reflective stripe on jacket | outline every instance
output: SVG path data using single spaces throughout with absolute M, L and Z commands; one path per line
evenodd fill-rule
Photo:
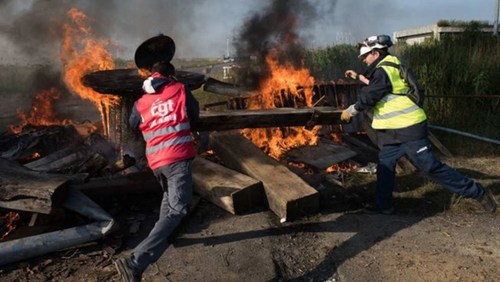
M 374 113 L 372 125 L 373 129 L 395 129 L 404 128 L 421 122 L 426 120 L 425 112 L 408 98 L 407 96 L 403 95 L 409 88 L 407 83 L 400 77 L 398 69 L 390 66 L 380 66 L 387 74 L 392 84 L 393 92 L 385 95 L 382 99 L 378 101 L 374 108 Z M 386 61 L 401 64 L 398 58 L 389 55 L 382 59 L 377 66 L 378 68 L 381 63 Z
M 154 170 L 162 166 L 194 157 L 196 153 L 191 135 L 189 119 L 186 110 L 186 95 L 184 85 L 176 82 L 172 82 L 159 90 L 159 93 L 150 94 L 146 94 L 141 97 L 136 104 L 137 110 L 141 116 L 143 122 L 139 125 L 146 143 L 146 155 L 150 168 Z

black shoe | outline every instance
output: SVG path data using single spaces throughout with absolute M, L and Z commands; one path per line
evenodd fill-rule
M 374 205 L 367 205 L 363 210 L 364 213 L 369 214 L 379 214 L 390 215 L 394 213 L 394 209 L 392 208 L 379 208 L 378 206 Z
M 142 275 L 142 271 L 133 263 L 131 257 L 125 257 L 127 258 L 122 258 L 116 261 L 115 262 L 115 267 L 116 267 L 124 282 L 140 282 L 141 280 Z
M 482 205 L 485 211 L 489 213 L 493 213 L 495 212 L 498 205 L 490 189 L 485 187 L 481 186 L 485 192 L 484 196 L 478 201 L 482 204 Z

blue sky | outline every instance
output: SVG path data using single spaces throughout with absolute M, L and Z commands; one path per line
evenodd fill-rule
M 222 56 L 226 51 L 226 38 L 236 38 L 244 22 L 253 14 L 265 12 L 270 0 L 150 0 L 146 1 L 134 0 L 121 1 L 117 0 L 68 0 L 62 3 L 72 2 L 94 19 L 96 25 L 102 32 L 102 36 L 115 41 L 121 45 L 120 57 L 131 58 L 135 49 L 143 40 L 162 32 L 174 38 L 178 47 L 176 57 L 195 57 Z M 354 43 L 372 35 L 385 33 L 392 36 L 394 31 L 436 23 L 439 19 L 456 20 L 481 20 L 493 22 L 496 0 L 330 0 L 309 0 L 317 10 L 317 14 L 306 22 L 298 24 L 302 27 L 299 32 L 310 46 L 318 47 L 340 43 Z M 2 32 L 2 25 L 9 26 L 18 15 L 29 12 L 36 0 L 0 0 L 0 47 L 4 52 L 4 56 L 20 56 L 14 46 Z M 50 5 L 49 10 L 54 14 L 54 1 L 44 1 Z

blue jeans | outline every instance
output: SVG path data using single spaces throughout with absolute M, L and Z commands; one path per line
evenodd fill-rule
M 377 178 L 376 199 L 378 207 L 383 209 L 392 208 L 392 193 L 394 188 L 395 170 L 397 160 L 403 156 L 406 155 L 415 166 L 426 176 L 433 181 L 440 184 L 454 193 L 461 195 L 468 198 L 472 198 L 477 200 L 482 198 L 484 194 L 483 188 L 471 179 L 465 177 L 459 172 L 436 159 L 431 149 L 431 145 L 428 138 L 397 144 L 384 145 L 380 151 L 377 170 Z
M 159 182 L 164 192 L 162 200 L 159 218 L 155 225 L 146 239 L 145 239 L 134 249 L 133 254 L 134 259 L 140 269 L 143 270 L 152 263 L 156 262 L 170 245 L 168 238 L 188 212 L 192 199 L 193 182 L 192 179 L 192 159 L 188 159 L 163 166 L 153 171 Z

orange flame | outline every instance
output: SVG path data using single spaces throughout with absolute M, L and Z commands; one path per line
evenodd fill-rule
M 109 70 L 115 68 L 114 62 L 111 53 L 105 48 L 114 44 L 108 40 L 102 42 L 92 38 L 91 29 L 88 24 L 89 19 L 86 15 L 74 8 L 68 11 L 68 15 L 73 22 L 64 25 L 64 37 L 60 57 L 64 67 L 63 74 L 64 81 L 69 89 L 78 95 L 83 99 L 90 100 L 100 111 L 103 123 L 106 125 L 106 120 L 109 120 L 107 116 L 110 109 L 120 103 L 120 97 L 111 95 L 102 95 L 83 85 L 82 81 L 82 77 L 89 73 L 101 70 Z
M 314 79 L 310 74 L 309 70 L 302 68 L 296 68 L 289 63 L 282 65 L 275 58 L 267 55 L 266 60 L 271 72 L 270 78 L 262 82 L 260 86 L 260 95 L 250 101 L 248 108 L 253 110 L 258 109 L 272 109 L 278 106 L 282 107 L 287 104 L 293 102 L 294 107 L 311 107 L 313 95 Z M 250 129 L 245 129 L 241 131 L 244 136 L 266 152 L 270 156 L 278 160 L 284 153 L 292 148 L 307 145 L 315 145 L 318 139 L 317 134 L 319 127 L 316 127 L 311 131 L 306 130 L 302 127 L 288 127 L 284 128 Z
M 347 163 L 338 163 L 340 164 L 335 164 L 327 168 L 326 171 L 328 173 L 339 171 L 344 172 L 350 172 L 355 170 L 359 168 L 359 166 L 355 164 Z
M 66 120 L 60 121 L 57 117 L 54 110 L 54 105 L 55 101 L 61 97 L 61 94 L 57 88 L 51 88 L 40 92 L 35 95 L 33 105 L 31 112 L 29 116 L 20 109 L 17 110 L 17 115 L 22 121 L 19 126 L 10 126 L 10 131 L 16 133 L 20 133 L 22 129 L 25 125 L 30 124 L 35 126 L 39 126 L 57 124 L 64 124 L 71 123 L 71 120 Z
M 144 79 L 150 76 L 151 76 L 152 73 L 149 70 L 140 68 L 138 71 L 138 75 L 142 78 L 144 78 Z
M 4 234 L 1 234 L 0 240 L 2 240 L 12 231 L 16 228 L 16 225 L 14 225 L 14 222 L 20 219 L 20 215 L 17 213 L 13 212 L 9 212 L 4 216 L 0 216 L 0 221 L 2 224 L 1 229 L 2 227 L 2 233 Z

